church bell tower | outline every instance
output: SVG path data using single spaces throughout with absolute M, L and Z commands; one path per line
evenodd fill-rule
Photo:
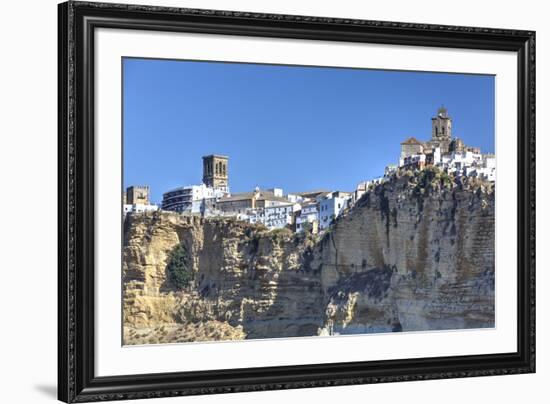
M 452 137 L 452 120 L 448 114 L 448 110 L 443 106 L 439 108 L 436 116 L 432 118 L 432 140 L 446 140 L 450 141 Z
M 203 183 L 208 186 L 228 193 L 228 157 L 220 155 L 203 156 Z

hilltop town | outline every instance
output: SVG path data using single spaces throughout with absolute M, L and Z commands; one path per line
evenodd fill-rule
M 203 217 L 233 217 L 252 224 L 261 224 L 270 229 L 288 228 L 295 232 L 324 233 L 338 217 L 353 207 L 370 188 L 387 181 L 402 170 L 420 171 L 430 167 L 440 170 L 456 181 L 463 177 L 476 177 L 491 182 L 495 181 L 496 160 L 494 154 L 485 154 L 477 147 L 465 145 L 462 139 L 452 134 L 452 119 L 445 108 L 441 107 L 432 119 L 432 131 L 430 140 L 424 142 L 414 137 L 409 138 L 402 142 L 398 164 L 387 165 L 383 176 L 359 183 L 354 191 L 348 192 L 337 190 L 318 190 L 286 194 L 282 188 L 261 189 L 257 188 L 249 192 L 231 194 L 229 186 L 229 156 L 213 154 L 203 157 L 203 174 L 202 183 L 195 185 L 187 185 L 165 192 L 160 206 L 151 203 L 149 186 L 129 186 L 123 194 L 123 215 L 160 210 L 177 212 L 187 215 L 195 215 Z

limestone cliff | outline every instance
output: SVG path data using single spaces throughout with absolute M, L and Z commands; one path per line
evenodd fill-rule
M 378 332 L 488 327 L 494 326 L 494 191 L 491 184 L 472 179 L 455 183 L 438 173 L 429 171 L 418 173 L 403 173 L 369 191 L 320 238 L 283 230 L 272 231 L 233 219 L 202 218 L 165 212 L 129 215 L 125 220 L 123 253 L 124 317 L 124 340 L 126 344 L 283 337 Z M 189 253 L 193 281 L 186 287 L 176 287 L 168 276 L 166 267 L 171 251 L 181 243 Z
M 494 326 L 494 185 L 471 178 L 454 183 L 448 178 L 434 171 L 425 171 L 418 174 L 407 173 L 377 187 L 363 197 L 349 214 L 340 219 L 320 243 L 319 265 L 322 269 L 322 281 L 327 301 L 326 326 L 332 332 L 343 333 L 473 328 Z

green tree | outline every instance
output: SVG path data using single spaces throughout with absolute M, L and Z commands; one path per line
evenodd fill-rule
M 167 265 L 167 269 L 171 282 L 179 288 L 183 288 L 188 286 L 193 277 L 192 271 L 189 267 L 189 255 L 184 245 L 178 244 L 170 253 Z

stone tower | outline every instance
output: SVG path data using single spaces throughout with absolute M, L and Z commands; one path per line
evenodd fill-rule
M 452 119 L 449 117 L 447 109 L 442 106 L 438 110 L 438 112 L 436 116 L 432 118 L 432 140 L 445 141 L 450 141 L 452 136 Z
M 220 155 L 203 156 L 203 183 L 208 186 L 228 192 L 228 157 Z
M 138 185 L 136 186 L 131 186 L 126 189 L 126 204 L 130 204 L 132 205 L 137 204 L 150 205 L 150 191 L 148 186 L 142 186 Z

